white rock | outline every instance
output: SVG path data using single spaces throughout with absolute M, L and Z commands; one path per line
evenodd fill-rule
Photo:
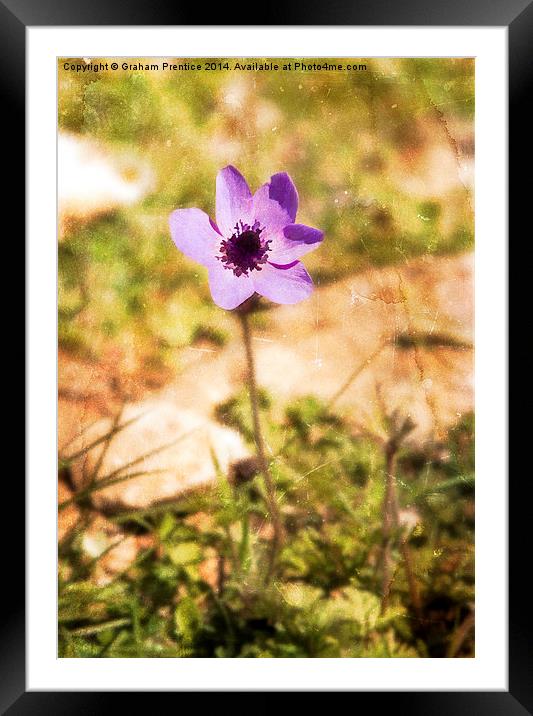
M 98 213 L 108 211 L 123 205 L 129 206 L 139 201 L 153 188 L 154 182 L 153 172 L 146 162 L 133 155 L 119 155 L 93 140 L 73 134 L 60 133 L 58 137 L 58 209 L 61 222 L 67 217 L 89 218 Z
M 105 510 L 146 508 L 152 504 L 176 498 L 192 490 L 216 483 L 219 472 L 227 474 L 234 463 L 251 456 L 239 433 L 189 411 L 184 411 L 169 401 L 155 400 L 129 405 L 123 410 L 119 424 L 126 426 L 110 439 L 103 440 L 72 462 L 72 481 L 79 490 L 88 484 L 96 471 L 96 480 L 115 479 L 131 475 L 136 476 L 92 493 L 94 507 Z M 112 430 L 114 420 L 106 418 L 89 427 L 69 448 L 67 458 L 89 447 Z

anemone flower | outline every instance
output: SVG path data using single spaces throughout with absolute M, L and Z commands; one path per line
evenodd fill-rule
M 170 216 L 170 232 L 175 244 L 184 254 L 207 268 L 211 293 L 214 301 L 219 307 L 229 310 L 234 309 L 256 293 L 276 303 L 293 304 L 307 298 L 313 290 L 313 282 L 299 258 L 317 247 L 323 239 L 322 231 L 295 222 L 298 205 L 298 193 L 288 173 L 279 173 L 274 175 L 252 195 L 247 182 L 236 168 L 228 166 L 219 172 L 216 181 L 216 223 L 204 212 L 197 208 L 176 209 Z

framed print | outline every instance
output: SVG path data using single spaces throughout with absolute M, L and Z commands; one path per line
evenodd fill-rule
M 2 625 L 2 707 L 9 713 L 106 711 L 116 703 L 114 692 L 197 692 L 356 691 L 356 697 L 392 699 L 417 713 L 533 713 L 531 666 L 519 589 L 508 592 L 507 559 L 519 551 L 527 521 L 509 518 L 507 470 L 507 104 L 511 94 L 510 137 L 522 137 L 519 106 L 527 86 L 532 6 L 507 7 L 446 5 L 406 6 L 392 16 L 377 4 L 363 10 L 286 7 L 282 18 L 263 7 L 261 23 L 246 27 L 215 11 L 211 26 L 196 26 L 196 10 L 131 4 L 128 16 L 116 6 L 59 8 L 55 4 L 3 3 L 4 84 L 9 105 L 21 113 L 26 86 L 26 213 L 28 310 L 26 561 L 19 543 L 13 573 L 26 563 L 25 585 Z M 511 581 L 524 568 L 511 564 Z

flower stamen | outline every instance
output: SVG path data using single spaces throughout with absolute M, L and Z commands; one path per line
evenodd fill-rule
M 262 265 L 267 262 L 271 241 L 262 239 L 261 234 L 264 230 L 256 220 L 252 226 L 240 220 L 235 226 L 235 231 L 229 239 L 222 240 L 220 246 L 220 254 L 215 257 L 224 264 L 224 268 L 232 270 L 236 276 L 247 275 L 249 271 L 261 271 Z

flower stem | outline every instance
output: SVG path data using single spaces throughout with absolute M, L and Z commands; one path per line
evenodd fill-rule
M 254 356 L 251 338 L 251 331 L 249 321 L 248 312 L 243 311 L 238 313 L 241 325 L 246 355 L 248 372 L 248 383 L 253 423 L 255 444 L 260 470 L 263 476 L 265 487 L 268 508 L 270 513 L 274 533 L 271 545 L 268 568 L 265 577 L 265 582 L 268 582 L 275 572 L 277 557 L 284 540 L 284 530 L 281 515 L 276 497 L 275 486 L 266 457 L 263 437 L 261 429 L 259 413 L 259 405 Z

